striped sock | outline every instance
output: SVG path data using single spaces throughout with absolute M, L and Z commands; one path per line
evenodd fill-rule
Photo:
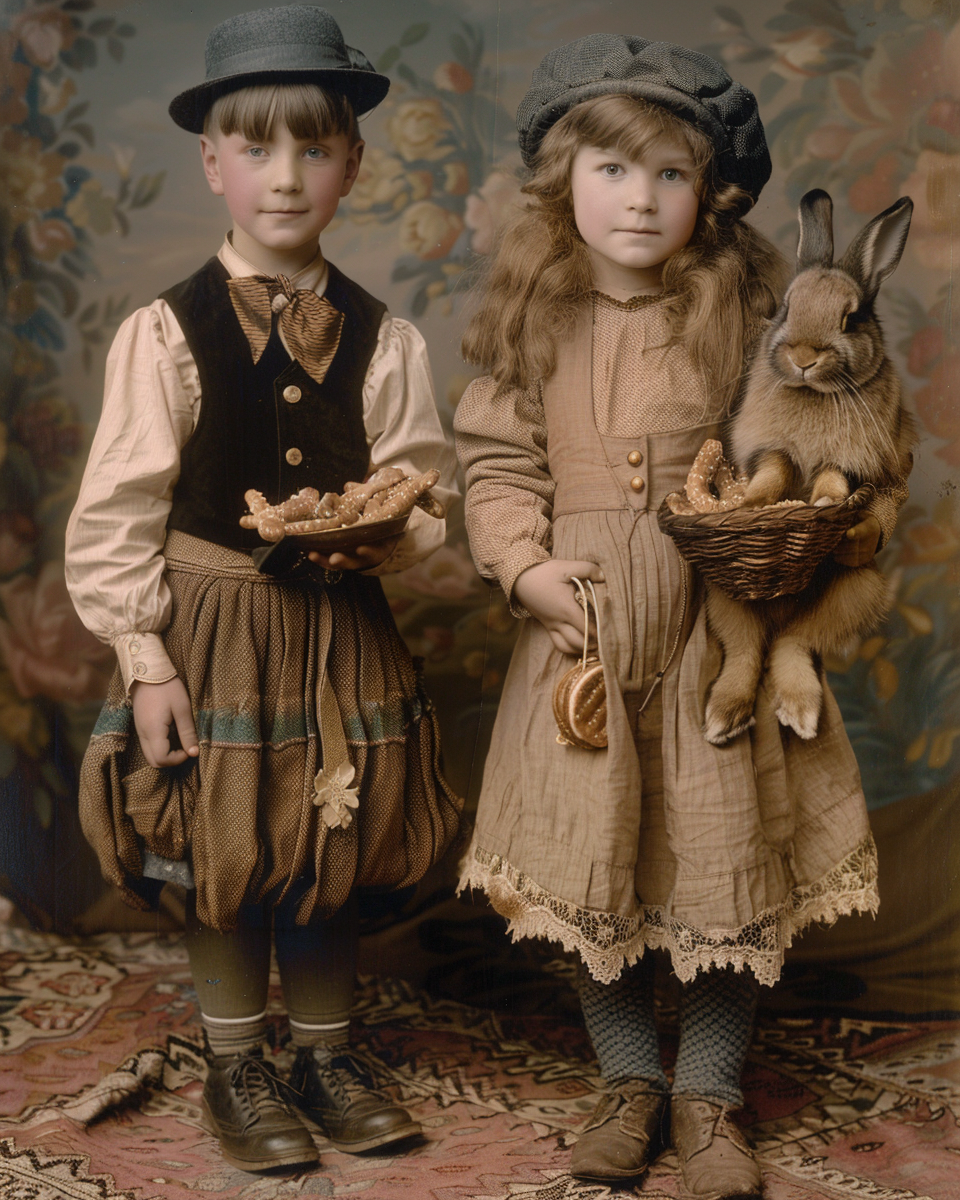
M 349 1045 L 349 1021 L 326 1024 L 308 1024 L 289 1018 L 289 1023 L 292 1041 L 296 1047 L 310 1048 L 323 1046 L 333 1050 L 341 1049 Z
M 260 1047 L 264 1037 L 266 1011 L 252 1017 L 230 1018 L 215 1018 L 201 1013 L 201 1020 L 211 1052 L 216 1057 L 231 1057 L 245 1054 Z

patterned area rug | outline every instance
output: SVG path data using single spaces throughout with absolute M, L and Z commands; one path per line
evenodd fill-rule
M 404 984 L 364 978 L 355 1011 L 356 1041 L 378 1076 L 423 1122 L 425 1138 L 403 1155 L 344 1155 L 321 1145 L 321 1168 L 300 1176 L 252 1176 L 224 1165 L 198 1117 L 203 1072 L 196 1002 L 179 940 L 105 934 L 80 944 L 16 930 L 8 932 L 0 964 L 0 1192 L 4 1200 L 157 1200 L 215 1193 L 231 1200 L 280 1200 L 287 1197 L 363 1196 L 366 1200 L 599 1200 L 616 1195 L 677 1200 L 680 1194 L 675 1158 L 663 1154 L 640 1186 L 616 1189 L 574 1182 L 568 1172 L 569 1150 L 595 1102 L 599 1081 L 584 1030 L 569 1017 L 509 1016 L 433 998 Z M 740 1118 L 760 1150 L 768 1200 L 960 1200 L 960 1022 L 790 1018 L 771 1016 L 761 1019 L 745 1078 L 747 1101 Z M 279 1069 L 290 1065 L 278 988 L 273 990 L 269 1038 Z M 80 1120 L 106 1092 L 119 1097 L 126 1091 L 133 1098 L 85 1126 Z M 557 989 L 568 988 L 566 964 L 554 966 Z M 667 1058 L 674 1012 L 664 1010 Z

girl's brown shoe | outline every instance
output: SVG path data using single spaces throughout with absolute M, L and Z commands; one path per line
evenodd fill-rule
M 678 1157 L 685 1200 L 728 1200 L 732 1198 L 759 1197 L 763 1194 L 760 1169 L 751 1147 L 731 1116 L 731 1106 L 692 1096 L 673 1096 L 671 1102 L 671 1128 L 673 1145 Z
M 604 1181 L 634 1178 L 642 1174 L 658 1151 L 662 1138 L 661 1127 L 666 1105 L 666 1095 L 651 1091 L 647 1081 L 632 1080 L 616 1085 L 602 1097 L 573 1150 L 571 1162 L 571 1174 L 580 1179 Z

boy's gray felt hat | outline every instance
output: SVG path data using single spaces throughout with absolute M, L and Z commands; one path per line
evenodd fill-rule
M 531 167 L 547 130 L 574 105 L 605 94 L 632 94 L 661 104 L 705 133 L 714 145 L 718 172 L 724 180 L 738 185 L 756 199 L 770 176 L 772 167 L 754 94 L 731 78 L 722 65 L 711 57 L 674 44 L 612 34 L 593 34 L 549 52 L 534 72 L 531 86 L 518 108 L 517 121 L 520 150 L 525 163 Z
M 215 27 L 206 41 L 206 81 L 175 96 L 168 109 L 176 124 L 193 133 L 202 133 L 204 118 L 215 100 L 228 92 L 263 83 L 311 82 L 346 95 L 358 115 L 372 109 L 385 97 L 390 85 L 389 78 L 377 72 L 362 52 L 346 45 L 336 20 L 326 9 L 311 5 L 288 5 L 238 14 Z

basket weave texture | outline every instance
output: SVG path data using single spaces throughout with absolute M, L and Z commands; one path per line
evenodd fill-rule
M 672 512 L 665 499 L 658 512 L 658 527 L 675 541 L 679 553 L 710 582 L 736 600 L 766 600 L 803 591 L 818 565 L 837 545 L 847 530 L 859 521 L 862 510 L 877 494 L 870 484 L 857 489 L 842 504 L 819 507 L 804 505 L 731 510 L 726 512 L 679 515 Z

